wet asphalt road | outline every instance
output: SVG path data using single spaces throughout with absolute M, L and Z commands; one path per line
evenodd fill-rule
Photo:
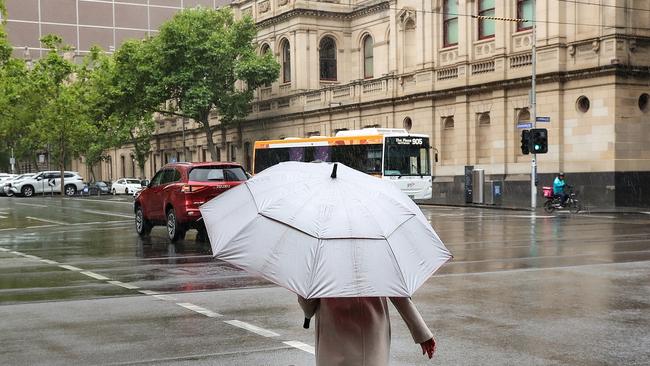
M 154 228 L 150 239 L 140 240 L 134 232 L 130 198 L 77 199 L 0 197 L 0 365 L 140 364 L 245 365 L 313 365 L 313 330 L 302 330 L 302 316 L 293 294 L 212 259 L 205 243 L 196 242 L 192 231 L 182 244 L 168 245 L 163 227 Z M 439 346 L 433 361 L 424 360 L 402 321 L 393 315 L 392 365 L 650 365 L 650 214 L 554 215 L 516 211 L 422 206 L 423 211 L 455 257 L 418 291 L 413 298 L 436 337 Z

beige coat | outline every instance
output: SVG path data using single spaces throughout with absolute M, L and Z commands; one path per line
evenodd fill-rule
M 306 319 L 316 315 L 316 366 L 383 366 L 389 364 L 390 339 L 390 322 L 386 297 L 347 298 L 327 298 L 307 300 L 299 296 L 298 301 L 304 311 Z M 432 334 L 426 325 L 410 298 L 389 298 L 407 325 L 415 342 L 419 344 L 432 338 Z M 419 352 L 419 347 L 413 350 Z

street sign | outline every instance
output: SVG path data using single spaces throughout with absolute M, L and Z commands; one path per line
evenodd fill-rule
M 44 154 L 40 154 L 39 157 L 39 163 L 44 163 L 45 161 L 45 156 Z
M 532 128 L 532 123 L 528 122 L 524 122 L 526 123 L 519 123 L 517 124 L 517 128 L 521 128 L 524 129 L 528 128 Z
M 55 186 L 55 180 L 53 178 L 49 178 L 51 179 L 48 179 L 48 186 L 53 187 Z
M 551 121 L 551 118 L 548 116 L 537 116 L 536 118 L 536 122 L 543 122 L 547 123 Z
M 15 158 L 10 158 L 10 164 L 13 165 L 15 164 Z

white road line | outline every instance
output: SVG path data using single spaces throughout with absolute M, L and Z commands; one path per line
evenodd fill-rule
M 210 317 L 214 318 L 215 317 L 222 317 L 223 315 L 212 311 L 202 307 L 195 305 L 191 303 L 178 303 L 176 304 L 187 309 L 204 315 Z
M 52 260 L 44 259 L 39 260 L 44 263 L 55 265 L 55 264 L 59 264 L 60 263 Z
M 29 255 L 27 254 L 22 256 L 24 256 L 24 257 L 36 260 L 39 260 L 40 262 L 41 258 L 33 255 Z
M 22 203 L 14 203 L 17 205 L 22 205 L 27 206 L 38 207 L 45 208 L 49 206 L 45 205 L 36 204 Z
M 315 354 L 315 349 L 314 347 L 304 343 L 297 341 L 286 341 L 282 343 L 301 350 L 302 350 L 311 354 Z
M 170 301 L 174 302 L 178 300 L 174 297 L 169 295 L 159 294 L 161 295 L 152 295 L 152 297 L 153 297 L 160 300 L 166 301 Z
M 24 217 L 28 219 L 34 220 L 51 223 L 54 224 L 63 225 L 67 225 L 69 224 L 64 222 L 53 220 L 40 218 L 29 216 Z
M 5 231 L 20 230 L 38 228 L 42 228 L 53 227 L 57 225 L 37 225 L 35 226 L 22 227 L 18 227 L 10 228 L 0 229 L 0 231 Z
M 7 216 L 0 215 L 0 219 L 7 219 Z
M 105 281 L 109 280 L 109 278 L 99 274 L 89 271 L 81 271 L 80 273 L 92 278 L 99 280 Z
M 132 290 L 139 289 L 140 287 L 126 283 L 120 282 L 122 281 L 110 280 L 112 281 L 108 281 L 108 283 L 118 286 L 128 289 Z
M 98 211 L 90 210 L 82 210 L 82 211 L 93 214 L 103 215 L 110 216 L 121 217 L 134 218 L 134 216 L 133 215 L 121 214 L 111 213 Z
M 21 256 L 25 255 L 23 253 L 15 251 L 11 251 L 10 253 L 16 255 Z
M 9 249 L 0 247 L 0 251 L 6 252 L 11 251 Z
M 83 271 L 83 269 L 74 266 L 68 265 L 59 265 L 60 268 L 63 268 L 72 271 Z
M 155 295 L 159 294 L 159 292 L 148 290 L 140 290 L 139 292 L 146 295 Z
M 253 325 L 248 323 L 237 320 L 230 320 L 228 321 L 223 321 L 226 323 L 249 331 L 265 337 L 275 337 L 279 336 L 279 334 Z
M 89 201 L 93 202 L 110 203 L 126 204 L 133 205 L 133 202 L 122 201 L 114 200 L 107 199 L 107 200 L 86 199 L 73 199 L 71 200 L 80 201 Z

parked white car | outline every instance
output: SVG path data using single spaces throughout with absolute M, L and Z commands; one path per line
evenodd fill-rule
M 44 171 L 36 174 L 31 177 L 25 178 L 19 181 L 12 183 L 11 190 L 14 194 L 18 194 L 29 197 L 39 193 L 57 193 L 61 192 L 61 177 L 59 171 Z M 83 189 L 84 186 L 83 179 L 77 172 L 69 171 L 64 171 L 64 191 L 67 196 L 72 196 Z
M 15 178 L 16 176 L 15 174 L 5 173 L 0 173 L 0 184 L 4 183 L 6 180 Z
M 140 180 L 133 178 L 121 178 L 111 184 L 111 192 L 113 195 L 120 194 L 129 194 L 133 195 L 134 194 L 142 189 L 141 182 Z
M 29 178 L 35 175 L 37 173 L 28 173 L 24 174 L 18 175 L 12 178 L 6 179 L 0 183 L 0 195 L 14 196 L 14 192 L 11 189 L 12 185 L 18 182 L 20 182 L 24 179 Z

